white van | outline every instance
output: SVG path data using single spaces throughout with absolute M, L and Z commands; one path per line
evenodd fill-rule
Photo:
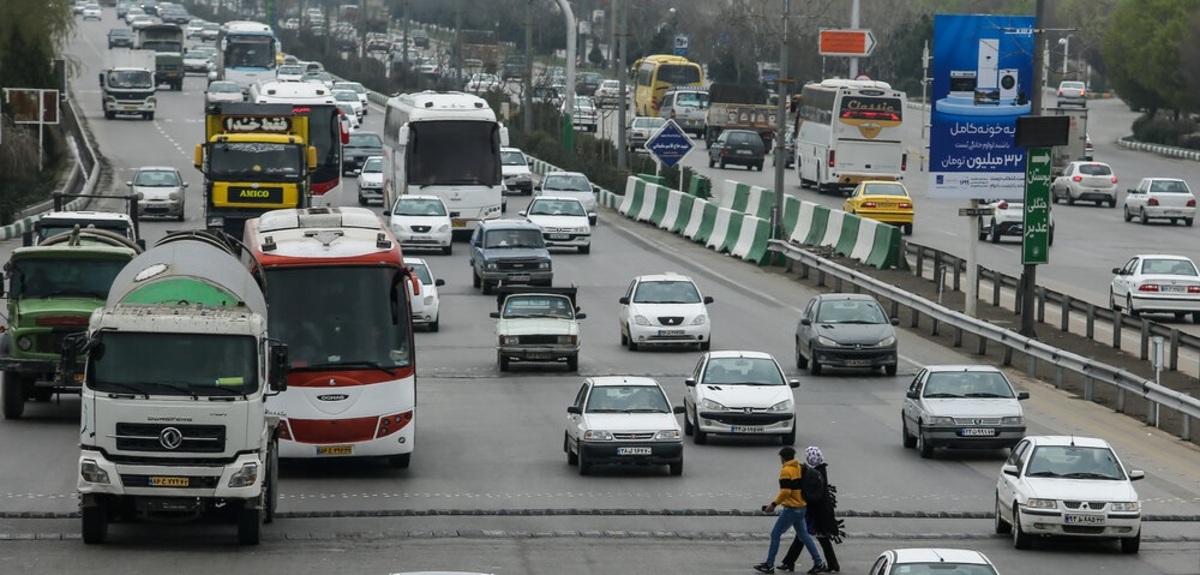
M 676 87 L 668 90 L 664 95 L 658 114 L 665 119 L 673 119 L 683 131 L 694 134 L 698 137 L 703 137 L 705 132 L 707 111 L 709 106 L 709 95 L 707 89 L 692 87 Z

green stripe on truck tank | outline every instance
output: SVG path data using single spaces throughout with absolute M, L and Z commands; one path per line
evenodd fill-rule
M 207 282 L 192 278 L 179 277 L 165 279 L 142 286 L 131 292 L 122 299 L 122 303 L 190 305 L 202 304 L 212 306 L 236 306 L 239 302 L 238 298 L 231 292 Z

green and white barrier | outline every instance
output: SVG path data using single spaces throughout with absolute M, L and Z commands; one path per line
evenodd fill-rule
M 725 207 L 717 207 L 712 232 L 705 242 L 706 247 L 721 252 L 727 251 L 727 239 L 731 235 L 735 237 L 740 231 L 740 223 L 743 215 Z
M 648 222 L 659 225 L 665 215 L 669 194 L 671 190 L 667 187 L 654 184 L 650 184 L 646 188 L 642 205 L 642 209 L 635 219 L 638 221 Z
M 704 226 L 704 219 L 706 211 L 714 206 L 711 202 L 697 198 L 693 202 L 688 214 L 688 220 L 681 234 L 686 238 L 696 241 Z M 708 233 L 711 233 L 711 222 L 708 227 Z
M 760 264 L 766 253 L 771 233 L 770 220 L 745 215 L 742 220 L 739 234 L 734 240 L 729 253 L 744 260 Z
M 682 192 L 675 190 L 669 190 L 665 208 L 665 213 L 658 223 L 659 229 L 673 230 L 681 214 L 681 206 L 684 197 L 690 197 Z
M 618 210 L 620 214 L 632 217 L 630 214 L 636 214 L 640 212 L 643 200 L 645 188 L 648 184 L 643 180 L 630 176 L 627 180 L 625 194 L 622 202 Z

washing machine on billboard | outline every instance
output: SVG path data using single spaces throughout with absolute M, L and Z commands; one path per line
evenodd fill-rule
M 1000 69 L 998 84 L 1000 93 L 999 97 L 1001 102 L 1010 103 L 1016 101 L 1019 95 L 1019 71 L 1016 69 Z

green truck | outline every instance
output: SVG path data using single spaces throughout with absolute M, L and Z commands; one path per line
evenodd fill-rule
M 7 281 L 7 324 L 0 336 L 0 398 L 5 419 L 21 419 L 27 401 L 50 402 L 57 393 L 79 393 L 81 384 L 72 377 L 64 377 L 61 363 L 62 343 L 67 336 L 86 331 L 91 313 L 104 305 L 113 281 L 122 268 L 142 250 L 137 243 L 125 236 L 95 228 L 78 229 L 48 237 L 36 245 L 16 248 L 3 268 Z
M 183 62 L 185 33 L 182 28 L 175 24 L 154 24 L 142 28 L 137 32 L 136 49 L 155 51 L 156 66 L 155 71 L 155 85 L 168 84 L 173 91 L 181 91 L 184 82 L 185 70 Z

